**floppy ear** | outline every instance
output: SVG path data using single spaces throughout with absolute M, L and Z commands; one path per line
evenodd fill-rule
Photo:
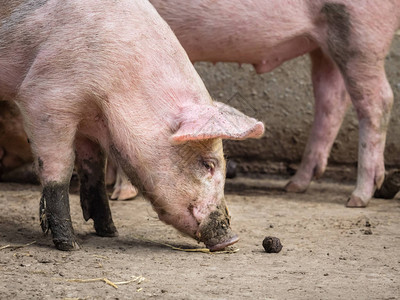
M 207 105 L 199 105 L 195 104 L 191 106 L 187 106 L 182 109 L 178 117 L 178 121 L 179 127 L 174 134 L 170 137 L 172 143 L 177 144 L 193 140 L 200 140 L 216 138 L 240 140 L 248 138 L 258 138 L 262 136 L 264 132 L 264 127 L 263 123 L 245 115 L 231 106 L 218 102 L 213 102 L 213 104 Z

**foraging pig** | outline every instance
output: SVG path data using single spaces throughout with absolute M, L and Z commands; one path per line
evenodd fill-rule
M 321 176 L 326 167 L 329 153 L 351 99 L 358 115 L 360 131 L 357 186 L 346 204 L 350 207 L 362 207 L 366 206 L 376 187 L 380 187 L 384 178 L 384 161 L 383 156 L 387 127 L 393 99 L 393 95 L 384 71 L 384 60 L 389 48 L 394 32 L 400 25 L 400 0 L 381 1 L 365 0 L 340 0 L 336 1 L 318 0 L 254 0 L 248 1 L 232 0 L 228 1 L 196 0 L 149 0 L 171 27 L 192 61 L 228 62 L 251 63 L 258 73 L 269 72 L 287 60 L 310 52 L 312 64 L 312 78 L 316 103 L 315 108 L 315 117 L 310 136 L 299 169 L 286 187 L 286 191 L 301 192 L 306 190 L 312 178 Z
M 264 128 L 261 123 L 224 104 L 213 103 L 205 87 L 173 33 L 147 0 L 100 1 L 90 0 L 14 0 L 0 3 L 0 99 L 15 101 L 20 109 L 34 157 L 34 161 L 43 189 L 40 205 L 41 228 L 46 232 L 51 231 L 56 248 L 63 250 L 79 249 L 74 235 L 69 208 L 68 187 L 75 160 L 81 184 L 80 196 L 84 219 L 93 218 L 96 232 L 102 236 L 115 236 L 117 231 L 113 223 L 105 191 L 104 178 L 105 156 L 108 152 L 122 168 L 129 178 L 138 184 L 157 212 L 161 220 L 200 241 L 213 251 L 238 241 L 237 236 L 232 232 L 223 193 L 225 162 L 223 158 L 221 138 L 243 139 L 262 135 Z
M 0 178 L 5 173 L 12 171 L 28 163 L 32 162 L 32 156 L 29 145 L 27 141 L 27 137 L 23 129 L 22 119 L 18 109 L 13 103 L 6 101 L 0 101 Z

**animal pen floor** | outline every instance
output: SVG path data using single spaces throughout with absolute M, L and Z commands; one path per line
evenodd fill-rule
M 0 299 L 147 299 L 151 298 L 170 299 L 398 299 L 400 292 L 400 200 L 399 194 L 394 200 L 373 199 L 366 209 L 350 209 L 343 206 L 354 185 L 324 181 L 312 184 L 306 194 L 285 194 L 281 188 L 286 182 L 281 179 L 252 179 L 238 178 L 227 182 L 228 192 L 226 196 L 232 217 L 232 227 L 240 236 L 240 240 L 233 248 L 239 251 L 232 253 L 214 253 L 176 251 L 165 244 L 181 248 L 202 248 L 194 240 L 184 237 L 171 227 L 160 222 L 149 204 L 140 197 L 134 201 L 110 202 L 114 220 L 119 232 L 119 238 L 102 238 L 94 235 L 91 221 L 84 222 L 77 194 L 71 194 L 71 211 L 74 227 L 82 249 L 75 252 L 63 252 L 55 250 L 50 236 L 43 236 L 38 221 L 40 186 L 0 183 Z M 261 245 L 265 236 L 275 236 L 281 239 L 283 250 L 277 254 L 266 254 Z

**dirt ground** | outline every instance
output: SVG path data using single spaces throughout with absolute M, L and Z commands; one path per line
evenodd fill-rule
M 232 217 L 232 227 L 242 237 L 233 249 L 240 249 L 234 253 L 198 253 L 178 251 L 161 244 L 165 243 L 178 247 L 194 248 L 203 246 L 189 238 L 184 237 L 171 227 L 160 222 L 149 204 L 141 198 L 127 202 L 110 202 L 114 220 L 119 231 L 119 238 L 102 238 L 94 235 L 91 222 L 84 223 L 77 194 L 71 194 L 71 208 L 74 228 L 83 249 L 75 252 L 62 252 L 55 249 L 49 236 L 45 237 L 41 232 L 38 219 L 39 186 L 4 183 L 0 183 L 0 299 L 147 299 L 151 298 L 176 299 L 398 299 L 400 294 L 400 194 L 393 200 L 383 200 L 373 199 L 367 209 L 348 209 L 343 206 L 354 185 L 344 183 L 326 182 L 313 183 L 306 194 L 285 194 L 281 188 L 286 182 L 282 179 L 246 179 L 242 177 L 227 182 L 227 199 Z M 277 254 L 266 254 L 261 245 L 265 236 L 275 236 L 281 239 L 283 250 Z M 117 289 L 104 281 L 78 282 L 69 279 L 91 279 L 106 278 L 117 285 Z

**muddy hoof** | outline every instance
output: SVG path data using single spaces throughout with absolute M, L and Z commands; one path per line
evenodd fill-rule
M 358 197 L 353 195 L 351 195 L 351 197 L 347 200 L 346 207 L 353 208 L 363 208 L 367 206 L 367 203 L 366 203 Z
M 96 233 L 98 236 L 105 237 L 117 237 L 119 234 L 114 224 L 109 224 L 108 226 L 96 227 L 95 226 Z
M 396 171 L 391 172 L 386 176 L 381 188 L 376 190 L 374 196 L 376 198 L 389 199 L 393 199 L 400 190 L 400 171 L 396 169 Z
M 79 244 L 75 241 L 63 241 L 53 240 L 53 241 L 55 245 L 58 250 L 67 251 L 72 251 L 79 250 L 80 248 Z
M 283 246 L 282 245 L 279 238 L 275 237 L 265 237 L 262 244 L 264 248 L 267 253 L 279 253 L 281 250 Z
M 291 181 L 289 181 L 289 182 L 284 188 L 286 192 L 293 193 L 303 193 L 307 191 L 308 186 L 305 187 L 297 184 Z

